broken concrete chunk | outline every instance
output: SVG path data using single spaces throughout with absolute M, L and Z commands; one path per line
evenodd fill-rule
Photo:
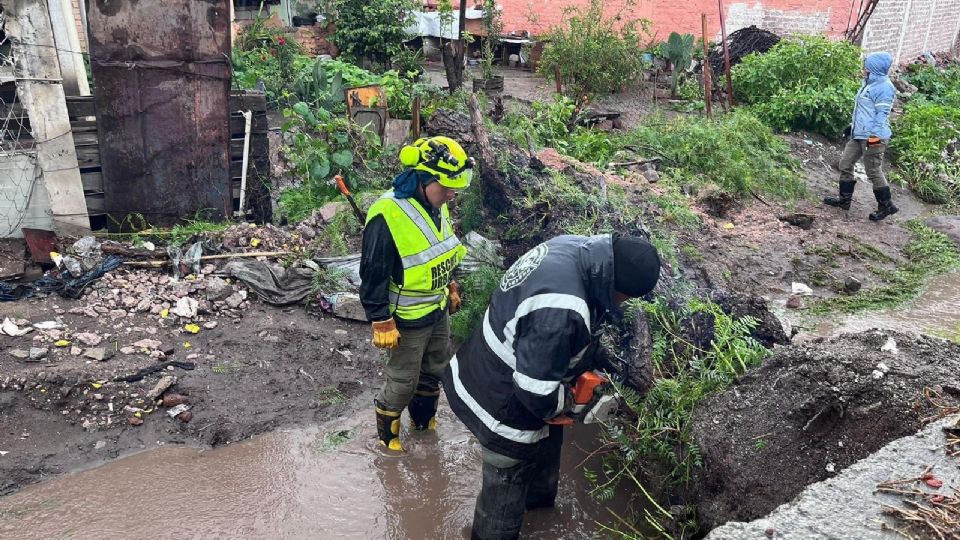
M 812 295 L 813 291 L 810 287 L 803 283 L 793 282 L 791 287 L 793 295 L 807 296 Z
M 163 376 L 157 383 L 146 395 L 148 399 L 155 400 L 178 381 L 175 376 Z
M 353 320 L 367 322 L 366 314 L 360 301 L 359 295 L 352 293 L 337 293 L 326 298 L 332 305 L 333 314 L 338 317 Z
M 218 277 L 211 277 L 207 279 L 206 288 L 206 298 L 211 302 L 217 302 L 226 300 L 232 295 L 233 291 L 232 286 L 223 279 Z
M 46 357 L 49 352 L 49 348 L 37 348 L 31 347 L 29 353 L 29 360 L 34 361 L 38 361 Z
M 108 360 L 114 356 L 114 350 L 111 348 L 106 348 L 100 347 L 98 348 L 93 348 L 87 349 L 84 353 L 84 357 L 92 359 L 98 361 L 104 361 Z
M 234 309 L 239 308 L 245 299 L 245 294 L 241 296 L 241 293 L 245 293 L 245 291 L 239 291 L 226 298 L 225 302 L 230 308 Z
M 161 342 L 157 340 L 151 339 L 143 339 L 133 343 L 134 348 L 135 347 L 150 350 L 156 350 L 161 346 Z
M 74 336 L 75 340 L 89 347 L 95 347 L 102 342 L 103 338 L 97 334 L 93 333 L 79 333 Z
M 206 323 L 202 326 L 206 329 L 209 330 L 215 329 L 218 325 L 218 322 L 216 321 L 210 321 Z
M 30 351 L 21 349 L 14 349 L 9 351 L 9 354 L 14 357 L 23 360 L 30 358 Z
M 183 318 L 192 318 L 196 317 L 199 305 L 198 301 L 192 298 L 186 297 L 182 297 L 177 300 L 176 308 L 171 309 L 171 313 Z
M 136 353 L 136 348 L 128 346 L 120 348 L 120 353 L 126 355 L 131 355 Z

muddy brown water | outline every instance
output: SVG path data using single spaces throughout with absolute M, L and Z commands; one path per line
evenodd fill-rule
M 31 486 L 0 500 L 0 538 L 334 538 L 448 539 L 467 538 L 480 478 L 480 448 L 474 437 L 443 407 L 436 434 L 406 434 L 407 454 L 400 457 L 384 456 L 376 449 L 371 410 L 358 410 L 353 417 L 310 429 L 276 432 L 213 450 L 166 446 L 120 459 L 97 468 Z M 599 458 L 587 455 L 600 444 L 594 426 L 576 426 L 567 431 L 563 459 L 560 492 L 556 509 L 529 512 L 523 529 L 525 538 L 593 538 L 602 530 L 596 522 L 611 523 L 608 507 L 625 516 L 627 493 L 619 493 L 613 502 L 602 505 L 586 494 L 591 487 L 580 469 L 584 466 L 598 470 Z
M 941 337 L 960 337 L 960 270 L 937 277 L 930 281 L 915 300 L 899 308 L 888 310 L 864 313 L 837 319 L 822 321 L 816 324 L 814 334 L 821 336 L 827 336 L 840 333 L 858 332 L 876 328 L 926 334 Z

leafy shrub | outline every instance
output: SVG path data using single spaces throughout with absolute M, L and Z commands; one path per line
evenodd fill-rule
M 369 169 L 373 166 L 379 168 L 382 151 L 377 135 L 321 108 L 313 109 L 305 103 L 299 102 L 282 112 L 287 120 L 283 127 L 287 140 L 282 150 L 285 158 L 293 165 L 294 174 L 302 180 L 302 184 L 281 194 L 279 204 L 282 213 L 289 219 L 295 222 L 308 217 L 313 210 L 339 197 L 339 192 L 331 180 L 334 175 L 340 174 L 356 182 L 364 177 L 353 172 L 355 163 Z
M 760 117 L 774 128 L 781 131 L 796 130 L 807 130 L 830 136 L 838 136 L 850 120 L 854 98 L 859 86 L 861 64 L 859 48 L 846 42 L 835 42 L 819 36 L 805 36 L 784 39 L 765 54 L 750 54 L 732 70 L 736 98 L 751 106 Z
M 696 299 L 669 301 L 661 298 L 651 303 L 633 303 L 628 311 L 627 319 L 635 317 L 638 310 L 645 312 L 649 321 L 653 340 L 652 357 L 654 368 L 654 384 L 643 397 L 630 388 L 619 387 L 628 411 L 606 426 L 605 441 L 615 450 L 603 456 L 601 475 L 593 471 L 587 472 L 594 485 L 592 494 L 602 500 L 610 500 L 618 482 L 623 479 L 631 480 L 645 495 L 650 508 L 644 515 L 648 525 L 668 539 L 676 536 L 667 533 L 664 524 L 672 520 L 674 528 L 684 530 L 677 537 L 685 538 L 696 529 L 696 522 L 675 522 L 682 516 L 672 515 L 658 504 L 637 478 L 641 469 L 646 473 L 661 470 L 668 472 L 666 480 L 681 485 L 689 482 L 695 469 L 703 465 L 699 449 L 692 439 L 691 422 L 695 407 L 707 397 L 725 389 L 748 370 L 762 363 L 769 353 L 750 334 L 758 322 L 751 317 L 737 318 L 727 315 L 715 304 Z M 712 336 L 704 347 L 689 341 L 690 320 L 699 320 L 703 336 Z
M 891 152 L 898 166 L 896 176 L 905 180 L 921 199 L 929 203 L 960 205 L 960 126 L 960 68 L 942 69 L 927 65 L 912 65 L 904 78 L 918 88 L 918 92 L 906 106 L 902 115 L 894 119 L 893 127 L 894 135 L 891 141 Z
M 565 25 L 553 28 L 544 38 L 548 43 L 541 58 L 539 72 L 549 78 L 553 78 L 558 67 L 565 85 L 565 93 L 574 97 L 609 94 L 617 91 L 638 76 L 643 66 L 641 55 L 640 35 L 646 31 L 650 21 L 642 20 L 632 20 L 624 22 L 619 16 L 608 18 L 604 16 L 604 1 L 592 0 L 586 9 L 571 7 L 565 10 Z
M 417 8 L 418 3 L 411 0 L 336 0 L 335 4 L 338 14 L 336 21 L 336 33 L 334 39 L 342 55 L 347 59 L 360 63 L 367 61 L 371 63 L 376 71 L 382 69 L 390 65 L 391 59 L 401 51 L 402 43 L 408 38 L 406 27 L 411 11 Z

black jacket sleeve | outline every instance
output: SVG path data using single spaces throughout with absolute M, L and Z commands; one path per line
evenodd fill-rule
M 362 282 L 359 290 L 361 301 L 369 321 L 382 321 L 391 318 L 388 284 L 392 276 L 396 278 L 395 271 L 400 264 L 399 254 L 385 219 L 381 216 L 376 216 L 365 226 L 363 234 L 360 267 L 359 271 Z
M 570 408 L 573 404 L 568 402 L 564 378 L 568 371 L 571 359 L 583 348 L 580 344 L 590 343 L 589 331 L 581 315 L 575 310 L 557 306 L 537 309 L 519 319 L 515 345 L 516 369 L 513 375 L 514 393 L 518 399 L 531 413 L 544 420 L 552 418 Z

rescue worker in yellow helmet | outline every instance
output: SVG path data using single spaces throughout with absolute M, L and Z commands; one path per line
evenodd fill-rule
M 399 434 L 401 411 L 408 409 L 412 426 L 416 430 L 434 429 L 441 379 L 448 363 L 449 327 L 448 316 L 460 308 L 460 298 L 452 274 L 467 253 L 454 232 L 447 205 L 458 191 L 469 186 L 473 173 L 473 163 L 459 143 L 447 137 L 421 138 L 400 151 L 400 160 L 406 169 L 393 180 L 393 189 L 384 194 L 368 211 L 362 246 L 360 296 L 366 314 L 372 325 L 374 345 L 390 351 L 385 370 L 386 382 L 374 401 L 379 444 L 391 450 L 403 451 Z

